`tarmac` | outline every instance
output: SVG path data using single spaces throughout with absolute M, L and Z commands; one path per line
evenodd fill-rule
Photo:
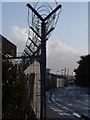
M 70 120 L 64 117 L 66 116 L 64 116 L 59 114 L 58 112 L 54 111 L 53 112 L 53 108 L 52 110 L 48 105 L 46 108 L 46 120 Z

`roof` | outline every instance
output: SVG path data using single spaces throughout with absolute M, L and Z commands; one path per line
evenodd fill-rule
M 15 44 L 14 44 L 6 38 L 4 36 L 0 35 L 0 40 L 2 44 L 2 52 L 4 55 L 8 55 L 7 54 L 11 56 L 16 56 L 16 50 L 17 48 Z

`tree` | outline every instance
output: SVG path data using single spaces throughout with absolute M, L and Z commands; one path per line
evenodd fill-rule
M 90 75 L 89 73 L 90 67 L 90 55 L 85 55 L 87 56 L 81 56 L 80 59 L 77 63 L 79 64 L 78 68 L 74 70 L 75 74 L 76 81 L 75 79 L 76 86 L 77 85 L 79 85 L 85 87 L 90 87 L 90 83 L 89 79 Z
M 8 60 L 3 60 L 2 63 L 2 114 L 3 112 L 2 117 L 5 118 L 10 118 L 10 117 L 13 112 L 13 110 L 15 106 L 15 104 L 13 100 L 14 96 L 13 97 L 14 91 L 14 89 L 16 85 L 16 79 L 15 81 L 16 76 L 15 78 L 16 74 L 16 68 L 13 63 Z
M 23 118 L 25 117 L 25 113 L 24 115 L 22 108 L 23 110 L 22 106 L 23 107 L 22 105 L 24 98 L 26 94 L 25 92 L 26 92 L 25 86 L 26 84 L 25 78 L 26 78 L 24 73 L 21 73 L 17 78 L 17 69 L 16 65 L 14 65 L 11 61 L 7 60 L 3 60 L 2 63 L 2 118 L 5 119 L 15 120 L 19 118 L 20 120 L 21 116 Z
M 11 62 L 8 60 L 3 60 L 2 63 L 2 119 L 16 120 L 20 119 L 21 120 L 25 120 L 26 118 L 26 114 L 27 116 L 27 120 L 29 119 L 32 120 L 37 120 L 33 118 L 37 117 L 36 116 L 33 110 L 32 106 L 30 106 L 30 103 L 33 98 L 33 89 L 35 74 L 33 73 L 27 76 L 29 77 L 26 77 L 26 74 L 24 72 L 20 72 L 20 74 L 17 70 L 19 69 L 17 69 L 17 65 L 15 65 Z M 32 84 L 32 88 L 31 86 Z

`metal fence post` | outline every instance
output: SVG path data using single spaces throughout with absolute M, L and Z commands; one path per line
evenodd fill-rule
M 46 120 L 46 85 L 45 87 L 46 83 L 45 84 L 46 80 L 46 41 L 45 32 L 46 34 L 45 29 L 45 23 L 43 20 L 42 23 L 41 28 L 42 26 L 41 30 L 42 28 L 41 33 L 41 62 L 40 66 L 41 72 L 40 70 L 41 74 L 41 105 L 40 116 L 40 120 Z

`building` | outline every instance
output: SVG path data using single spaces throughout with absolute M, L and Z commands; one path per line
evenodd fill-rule
M 46 82 L 46 88 L 47 90 L 52 88 L 63 87 L 67 84 L 67 80 L 65 76 L 63 75 L 59 75 L 52 73 L 50 73 L 50 69 L 47 69 L 46 72 L 46 79 L 47 77 Z
M 0 35 L 0 41 L 1 45 L 0 50 L 2 59 L 4 57 L 16 57 L 17 52 L 17 48 L 15 44 L 14 44 L 6 38 L 4 36 Z M 16 63 L 16 59 L 11 59 L 8 61 L 11 61 L 14 65 Z
M 58 87 L 57 86 L 57 75 L 53 74 L 54 73 L 49 73 L 47 79 L 48 77 L 47 81 L 47 85 L 46 88 L 49 89 Z
M 61 75 L 58 75 L 57 78 L 57 88 L 66 86 L 67 82 L 66 77 Z
M 2 55 L 15 56 L 16 56 L 16 52 L 17 48 L 16 45 L 11 42 L 6 38 L 4 36 L 0 35 L 0 42 L 2 45 Z M 1 51 L 1 50 L 0 49 L 0 51 Z

